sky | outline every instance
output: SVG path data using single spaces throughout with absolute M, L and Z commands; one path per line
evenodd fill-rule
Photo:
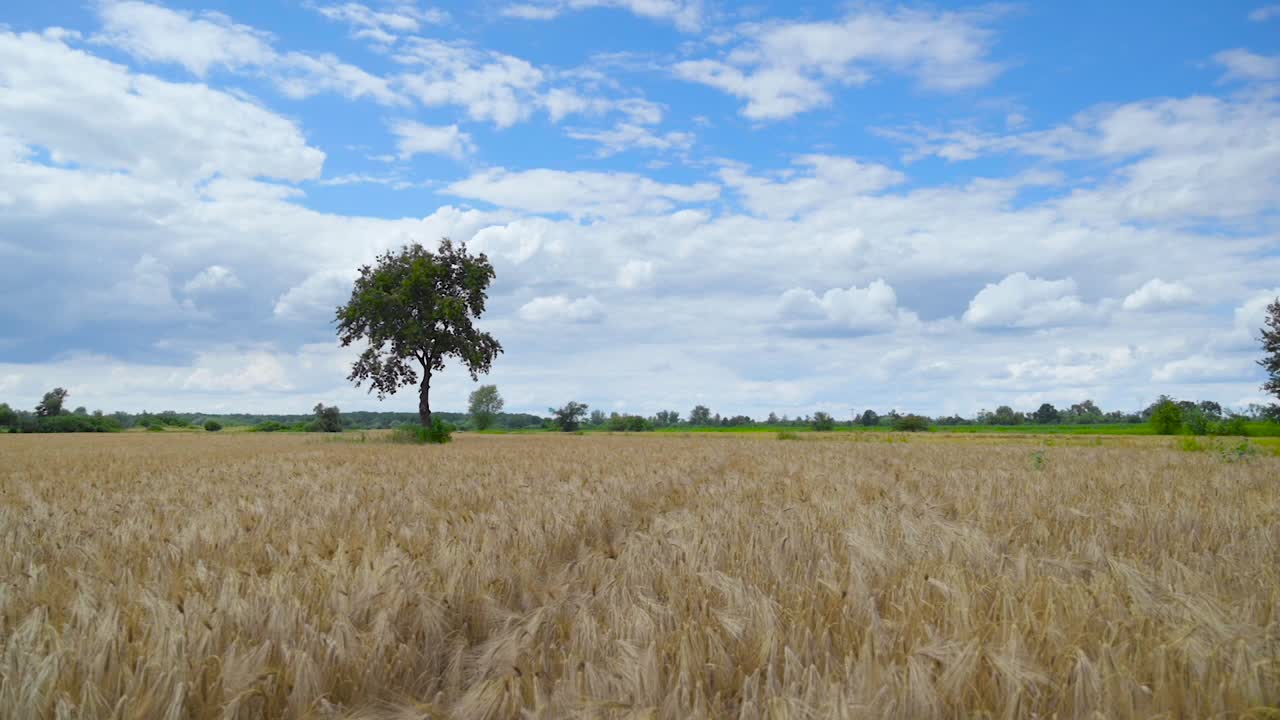
M 0 401 L 31 408 L 51 386 L 67 387 L 70 406 L 135 411 L 308 412 L 317 401 L 350 409 L 416 410 L 413 387 L 381 402 L 345 379 L 357 349 L 339 347 L 332 318 L 360 266 L 386 250 L 448 237 L 492 258 L 497 274 L 481 324 L 505 346 L 490 375 L 512 411 L 542 412 L 573 399 L 597 409 L 643 413 L 705 405 L 722 414 L 798 415 L 824 409 L 841 419 L 865 408 L 968 415 L 1004 404 L 1025 410 L 1092 399 L 1105 409 L 1140 409 L 1162 393 L 1239 407 L 1264 400 L 1258 336 L 1266 304 L 1280 294 L 1280 4 L 1249 2 L 840 3 L 697 0 L 260 1 L 54 1 L 0 6 Z M 433 380 L 432 407 L 462 411 L 476 382 L 454 365 Z

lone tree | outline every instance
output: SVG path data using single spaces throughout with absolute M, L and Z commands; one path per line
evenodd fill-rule
M 1267 371 L 1268 380 L 1262 385 L 1262 389 L 1280 399 L 1280 297 L 1267 306 L 1263 330 L 1260 339 L 1264 353 L 1263 359 L 1257 362 Z
M 380 400 L 395 393 L 401 386 L 419 383 L 419 418 L 423 427 L 431 425 L 429 392 L 432 374 L 444 370 L 446 358 L 458 358 L 474 378 L 489 371 L 494 359 L 503 349 L 491 334 L 479 331 L 473 324 L 485 310 L 486 292 L 496 273 L 485 254 L 474 255 L 445 237 L 434 253 L 415 243 L 378 257 L 375 265 L 361 267 L 348 303 L 336 311 L 339 338 L 343 347 L 363 339 L 369 344 L 353 365 L 349 379 L 358 386 L 367 381 Z
M 59 387 L 44 394 L 43 398 L 36 407 L 35 412 L 38 417 L 50 417 L 60 415 L 63 410 L 63 404 L 65 400 L 69 395 L 69 392 L 63 388 Z
M 492 427 L 499 413 L 503 410 L 504 402 L 495 385 L 482 385 L 469 395 L 469 413 L 471 417 L 473 427 L 477 430 L 484 430 Z
M 579 429 L 581 421 L 586 415 L 589 408 L 587 404 L 571 401 L 561 408 L 548 408 L 552 416 L 552 424 L 564 432 L 574 432 Z
M 342 421 L 339 407 L 335 406 L 326 406 L 322 403 L 318 403 L 313 409 L 316 425 L 322 432 L 342 432 Z

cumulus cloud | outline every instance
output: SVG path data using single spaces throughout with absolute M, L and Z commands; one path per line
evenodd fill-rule
M 206 292 L 227 289 L 235 289 L 244 287 L 232 269 L 219 265 L 211 265 L 193 277 L 183 286 L 186 292 L 191 293 Z
M 448 21 L 449 13 L 436 8 L 420 9 L 410 2 L 397 4 L 383 10 L 375 10 L 361 3 L 348 2 L 339 4 L 312 6 L 314 10 L 330 20 L 344 23 L 351 27 L 353 37 L 367 39 L 383 45 L 390 45 L 401 35 L 420 31 L 424 24 L 437 25 Z
M 1240 48 L 1220 52 L 1214 55 L 1214 60 L 1226 69 L 1226 79 L 1247 80 L 1275 80 L 1280 79 L 1280 55 L 1262 55 Z
M 592 323 L 601 321 L 604 316 L 604 306 L 593 296 L 572 299 L 564 295 L 537 297 L 521 306 L 518 312 L 519 319 L 536 323 L 556 322 L 569 323 Z
M 1250 359 L 1246 358 L 1199 354 L 1163 364 L 1152 372 L 1152 380 L 1164 383 L 1205 382 L 1225 382 L 1247 380 L 1253 376 L 1256 367 Z
M 914 76 L 922 86 L 935 90 L 952 91 L 983 85 L 999 74 L 999 67 L 987 59 L 992 34 L 982 26 L 989 19 L 977 14 L 904 10 L 891 13 L 865 9 L 833 22 L 767 23 L 746 28 L 743 41 L 722 58 L 678 62 L 673 69 L 679 78 L 708 85 L 748 101 L 741 114 L 755 120 L 771 120 L 789 117 L 831 103 L 831 87 L 864 85 L 874 79 L 873 71 L 883 70 Z
M 625 289 L 635 289 L 649 284 L 653 279 L 655 268 L 653 261 L 630 260 L 619 269 L 616 281 L 619 287 Z
M 715 199 L 719 193 L 718 187 L 709 183 L 683 185 L 659 183 L 646 177 L 628 173 L 570 172 L 544 169 L 516 172 L 497 168 L 481 172 L 447 186 L 442 192 L 453 196 L 484 201 L 502 207 L 537 213 L 561 213 L 573 216 L 598 216 L 661 213 L 671 210 L 674 206 L 706 202 Z
M 285 320 L 313 320 L 319 317 L 332 316 L 334 311 L 346 298 L 350 294 L 354 277 L 354 271 L 327 270 L 315 273 L 309 276 L 299 284 L 291 288 L 278 298 L 273 309 L 274 317 Z
M 1157 278 L 1153 278 L 1138 289 L 1126 296 L 1122 303 L 1123 310 L 1136 311 L 1158 309 L 1183 305 L 1194 299 L 1194 292 L 1186 285 L 1174 282 L 1170 283 Z
M 0 131 L 50 149 L 53 160 L 107 170 L 125 170 L 132 174 L 189 181 L 220 175 L 235 178 L 270 177 L 294 181 L 318 177 L 325 154 L 308 144 L 297 124 L 249 102 L 203 85 L 166 82 L 154 77 L 132 73 L 124 67 L 67 46 L 63 41 L 37 35 L 0 32 L 0 83 L 7 91 L 0 95 Z
M 778 316 L 795 329 L 832 329 L 861 332 L 877 332 L 918 325 L 919 320 L 915 313 L 902 309 L 898 306 L 896 293 L 890 285 L 880 278 L 865 287 L 833 288 L 819 296 L 811 290 L 799 288 L 791 289 L 783 293 L 778 304 Z
M 221 13 L 205 12 L 198 15 L 136 0 L 108 0 L 98 6 L 104 30 L 93 37 L 96 42 L 116 47 L 143 61 L 178 64 L 202 79 L 216 66 L 229 71 L 255 70 L 266 73 L 287 96 L 302 99 L 321 92 L 335 92 L 352 99 L 368 97 L 384 104 L 397 104 L 402 101 L 385 80 L 340 60 L 332 54 L 311 54 L 300 52 L 278 53 L 273 46 L 274 38 L 269 34 L 235 22 Z
M 1087 316 L 1090 311 L 1077 295 L 1075 282 L 1070 278 L 1050 280 L 1030 276 L 1022 271 L 1006 277 L 998 283 L 988 284 L 974 296 L 963 316 L 964 323 L 981 328 L 1016 327 L 1026 328 L 1043 327 L 1075 322 Z
M 701 29 L 704 19 L 703 0 L 538 0 L 534 2 L 515 3 L 502 8 L 502 14 L 507 17 L 528 20 L 551 20 L 568 11 L 596 8 L 616 8 L 626 10 L 638 16 L 671 22 L 679 29 L 686 32 L 695 32 Z
M 540 88 L 545 78 L 543 72 L 525 60 L 498 52 L 476 50 L 463 44 L 415 37 L 408 40 L 395 56 L 395 60 L 413 70 L 399 75 L 398 81 L 408 94 L 426 106 L 454 105 L 465 109 L 469 118 L 476 121 L 488 121 L 503 129 L 527 118 L 540 106 Z
M 412 121 L 403 120 L 392 124 L 392 131 L 397 137 L 397 148 L 400 159 L 408 159 L 418 154 L 437 154 L 459 159 L 475 151 L 470 135 L 461 131 L 458 125 L 442 126 L 430 126 Z

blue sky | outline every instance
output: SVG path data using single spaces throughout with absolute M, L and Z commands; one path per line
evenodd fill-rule
M 593 0 L 147 3 L 23 3 L 0 11 L 0 401 L 28 407 L 51 385 L 68 386 L 74 404 L 116 409 L 304 411 L 319 400 L 354 409 L 413 409 L 412 392 L 380 403 L 344 382 L 351 353 L 336 346 L 331 320 L 358 266 L 389 247 L 448 236 L 490 254 L 499 270 L 485 324 L 507 347 L 491 375 L 514 409 L 538 411 L 574 398 L 600 408 L 647 412 L 704 403 L 723 413 L 794 414 L 868 407 L 970 415 L 980 408 L 1094 400 L 1106 408 L 1137 408 L 1162 393 L 1240 405 L 1261 401 L 1256 335 L 1266 301 L 1280 294 L 1280 5 L 1261 3 L 722 3 L 711 0 Z M 434 384 L 436 408 L 461 408 L 474 383 L 458 370 Z

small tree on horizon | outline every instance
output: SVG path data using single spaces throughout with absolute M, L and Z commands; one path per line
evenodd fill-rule
M 571 401 L 561 408 L 548 408 L 553 417 L 551 423 L 564 432 L 574 432 L 579 429 L 582 418 L 586 416 L 588 409 L 588 405 Z
M 812 420 L 812 428 L 816 431 L 828 432 L 834 429 L 835 425 L 834 418 L 829 414 L 823 411 L 819 411 L 814 413 Z
M 504 402 L 495 385 L 481 385 L 469 395 L 468 410 L 474 429 L 479 430 L 485 430 L 493 426 L 499 413 L 503 410 Z
M 1267 379 L 1261 387 L 1267 392 L 1280 400 L 1280 296 L 1267 306 L 1263 329 L 1259 339 L 1265 356 L 1257 362 L 1267 373 Z
M 340 409 L 336 406 L 326 406 L 319 402 L 313 409 L 317 425 L 322 432 L 342 432 L 342 427 Z
M 458 358 L 474 379 L 490 370 L 494 358 L 503 351 L 499 342 L 491 335 L 476 328 L 474 323 L 485 311 L 486 292 L 495 275 L 492 265 L 485 254 L 474 255 L 445 237 L 433 253 L 417 243 L 380 255 L 374 264 L 361 267 L 348 303 L 335 311 L 340 341 L 343 348 L 363 339 L 368 346 L 353 365 L 349 379 L 358 386 L 367 381 L 380 400 L 419 380 L 419 419 L 422 427 L 431 427 L 429 392 L 432 375 L 444 369 L 446 358 Z
M 35 412 L 36 416 L 41 417 L 50 417 L 60 415 L 63 410 L 63 406 L 65 399 L 69 396 L 69 392 L 63 388 L 59 387 L 44 394 L 43 398 L 36 407 Z
M 712 424 L 712 415 L 710 409 L 702 405 L 697 405 L 690 411 L 689 418 L 689 424 L 693 426 L 704 426 Z

